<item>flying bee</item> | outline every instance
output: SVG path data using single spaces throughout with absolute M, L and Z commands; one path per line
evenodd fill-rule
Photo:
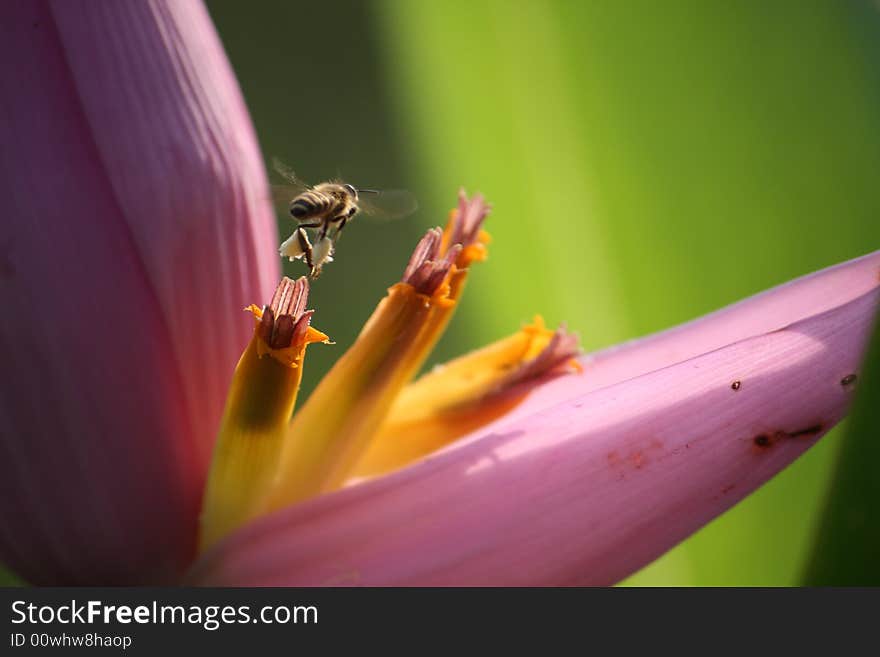
M 288 184 L 273 187 L 273 195 L 277 201 L 287 204 L 288 212 L 298 224 L 296 231 L 280 246 L 279 254 L 292 260 L 302 258 L 310 269 L 310 278 L 317 278 L 326 263 L 332 262 L 337 240 L 345 226 L 360 212 L 375 218 L 394 219 L 405 217 L 417 209 L 417 202 L 411 194 L 402 190 L 379 190 L 358 188 L 342 181 L 327 181 L 314 186 L 309 186 L 298 179 L 292 169 L 277 159 L 273 159 L 273 168 Z M 314 231 L 315 241 L 314 246 L 309 239 L 309 230 Z M 369 195 L 369 199 L 362 198 L 361 195 Z

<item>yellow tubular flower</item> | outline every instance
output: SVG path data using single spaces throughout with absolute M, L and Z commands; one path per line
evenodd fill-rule
M 327 341 L 327 336 L 309 326 L 312 311 L 305 310 L 309 289 L 305 277 L 295 281 L 285 277 L 278 286 L 271 303 L 262 310 L 253 305 L 249 309 L 256 318 L 254 335 L 236 367 L 213 456 L 204 498 L 201 519 L 200 548 L 205 549 L 229 532 L 254 516 L 260 509 L 260 500 L 274 477 L 286 426 L 294 407 L 301 380 L 303 360 L 308 343 Z
M 532 322 L 513 335 L 436 368 L 409 385 L 398 395 L 384 423 L 353 471 L 352 479 L 381 474 L 425 456 L 464 435 L 502 416 L 520 403 L 531 389 L 536 379 L 560 374 L 578 366 L 574 358 L 579 352 L 577 337 L 561 328 L 556 331 L 547 330 L 540 315 Z
M 463 288 L 470 263 L 486 257 L 485 242 L 488 236 L 480 229 L 489 209 L 480 195 L 469 201 L 461 192 L 458 208 L 451 216 L 445 231 L 430 229 L 416 248 L 400 282 L 391 287 L 352 346 L 330 370 L 292 421 L 281 453 L 277 479 L 266 501 L 266 509 L 275 509 L 341 486 L 348 479 L 382 424 L 396 397 L 424 363 L 449 321 Z

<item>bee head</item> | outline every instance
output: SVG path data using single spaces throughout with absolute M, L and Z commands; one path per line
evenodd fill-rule
M 358 193 L 357 189 L 353 186 L 349 184 L 344 184 L 343 187 L 346 193 L 354 200 L 358 200 Z

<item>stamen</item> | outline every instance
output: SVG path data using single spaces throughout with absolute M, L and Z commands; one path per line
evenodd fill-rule
M 532 322 L 513 335 L 436 368 L 405 387 L 397 397 L 382 426 L 351 473 L 352 480 L 373 476 L 404 466 L 441 448 L 466 434 L 502 417 L 518 406 L 538 383 L 551 377 L 559 376 L 581 369 L 575 357 L 580 354 L 577 337 L 562 326 L 555 331 L 548 330 L 539 316 Z
M 306 277 L 301 277 L 295 281 L 284 277 L 277 287 L 270 304 L 261 310 L 254 306 L 248 308 L 258 320 L 256 335 L 258 339 L 257 352 L 260 357 L 268 354 L 273 358 L 291 367 L 295 367 L 303 347 L 312 342 L 329 342 L 326 335 L 310 327 L 310 320 L 315 311 L 305 310 L 310 286 Z
M 411 285 L 418 292 L 432 297 L 440 287 L 462 249 L 461 244 L 455 244 L 443 257 L 439 257 L 442 238 L 442 232 L 438 227 L 428 231 L 419 243 L 413 253 L 400 282 Z
M 438 228 L 434 228 L 429 230 L 419 242 L 413 252 L 401 280 L 406 283 L 410 283 L 410 280 L 417 269 L 421 267 L 426 261 L 436 258 L 439 252 L 442 231 Z
M 285 276 L 279 284 L 269 305 L 264 308 L 257 330 L 258 335 L 272 349 L 284 349 L 292 346 L 295 337 L 303 338 L 308 327 L 309 319 L 314 311 L 304 311 L 309 291 L 309 286 L 306 277 L 301 277 L 296 282 Z
M 486 256 L 484 244 L 488 237 L 480 228 L 490 208 L 479 195 L 470 201 L 461 193 L 458 210 L 454 211 L 445 231 L 430 229 L 416 246 L 399 282 L 390 288 L 352 346 L 325 376 L 303 407 L 294 417 L 288 430 L 289 436 L 280 455 L 278 476 L 267 500 L 266 510 L 272 510 L 341 486 L 347 479 L 382 424 L 394 400 L 423 364 L 448 323 L 463 290 L 470 263 Z
M 463 269 L 469 266 L 473 261 L 484 260 L 486 256 L 486 245 L 490 239 L 489 235 L 481 229 L 484 222 L 491 210 L 491 206 L 487 203 L 481 194 L 475 194 L 472 199 L 468 199 L 464 190 L 460 188 L 458 207 L 451 211 L 448 223 L 444 232 L 442 249 L 450 249 L 456 244 L 460 244 L 462 249 L 456 261 L 457 268 Z
M 579 344 L 578 334 L 569 332 L 564 322 L 553 334 L 549 342 L 536 357 L 524 363 L 510 374 L 506 379 L 501 382 L 498 389 L 509 388 L 518 383 L 535 379 L 550 374 L 554 374 L 566 369 L 574 369 L 579 371 L 581 367 L 576 358 L 582 353 Z

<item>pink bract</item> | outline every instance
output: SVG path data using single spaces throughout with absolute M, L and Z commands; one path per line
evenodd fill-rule
M 844 416 L 853 392 L 850 375 L 856 374 L 877 307 L 880 252 L 788 284 L 680 328 L 600 354 L 579 377 L 556 378 L 511 415 L 402 470 L 281 511 L 245 527 L 202 558 L 190 576 L 193 583 L 227 585 L 581 585 L 614 583 L 646 564 L 751 492 L 796 458 Z
M 255 299 L 268 298 L 280 274 L 276 259 L 257 256 L 274 252 L 276 235 L 263 164 L 238 86 L 204 7 L 194 2 L 34 2 L 3 3 L 0 42 L 4 64 L 0 93 L 4 99 L 0 163 L 5 215 L 0 254 L 3 313 L 0 329 L 4 376 L 0 447 L 0 560 L 33 583 L 78 584 L 163 582 L 175 577 L 193 556 L 197 516 L 209 457 L 232 371 L 253 327 L 241 309 Z

